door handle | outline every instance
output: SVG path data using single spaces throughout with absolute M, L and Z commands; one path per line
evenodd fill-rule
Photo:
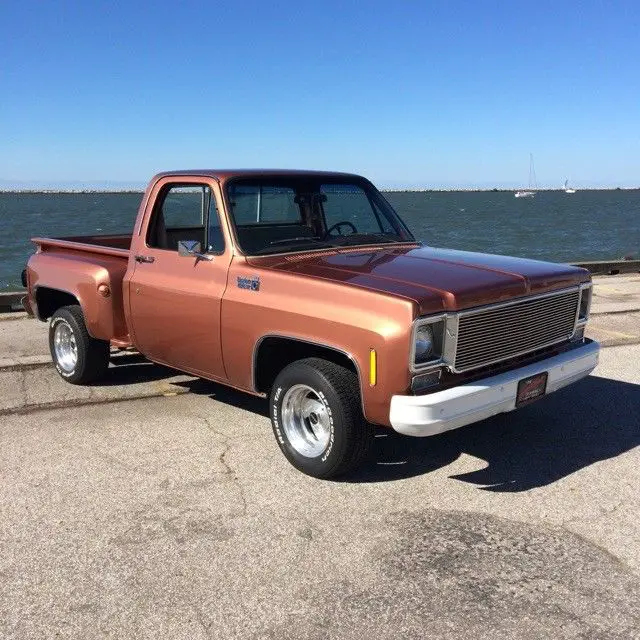
M 153 263 L 155 259 L 153 256 L 136 255 L 135 257 L 135 261 L 139 263 Z

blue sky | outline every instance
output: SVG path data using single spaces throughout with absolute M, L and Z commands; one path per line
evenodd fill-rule
M 159 170 L 199 167 L 294 167 L 344 170 L 365 174 L 381 186 L 510 187 L 528 182 L 529 152 L 534 154 L 539 185 L 559 186 L 566 177 L 577 186 L 640 186 L 640 2 L 582 2 L 472 2 L 226 2 L 44 2 L 4 0 L 0 5 L 0 185 L 74 186 L 139 185 Z

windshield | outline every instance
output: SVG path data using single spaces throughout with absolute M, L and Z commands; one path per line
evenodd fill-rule
M 413 242 L 414 238 L 397 215 L 376 189 L 366 182 L 309 176 L 283 176 L 233 180 L 227 187 L 227 197 L 240 248 L 246 255 L 257 255 L 324 248 L 404 242 Z

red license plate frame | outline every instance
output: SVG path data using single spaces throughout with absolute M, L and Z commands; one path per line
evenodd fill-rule
M 518 383 L 516 398 L 516 407 L 520 407 L 531 403 L 546 395 L 546 391 L 548 379 L 548 372 L 543 372 L 521 379 Z

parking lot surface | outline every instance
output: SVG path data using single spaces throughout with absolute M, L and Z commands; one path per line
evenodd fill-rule
M 640 638 L 640 452 L 640 346 L 635 340 L 604 348 L 596 374 L 523 409 L 436 437 L 414 440 L 380 428 L 371 459 L 358 473 L 334 483 L 305 477 L 287 464 L 273 437 L 264 401 L 127 356 L 111 370 L 106 386 L 77 391 L 59 381 L 51 367 L 8 365 L 0 373 L 0 638 L 380 638 Z M 632 321 L 624 330 L 638 330 Z

